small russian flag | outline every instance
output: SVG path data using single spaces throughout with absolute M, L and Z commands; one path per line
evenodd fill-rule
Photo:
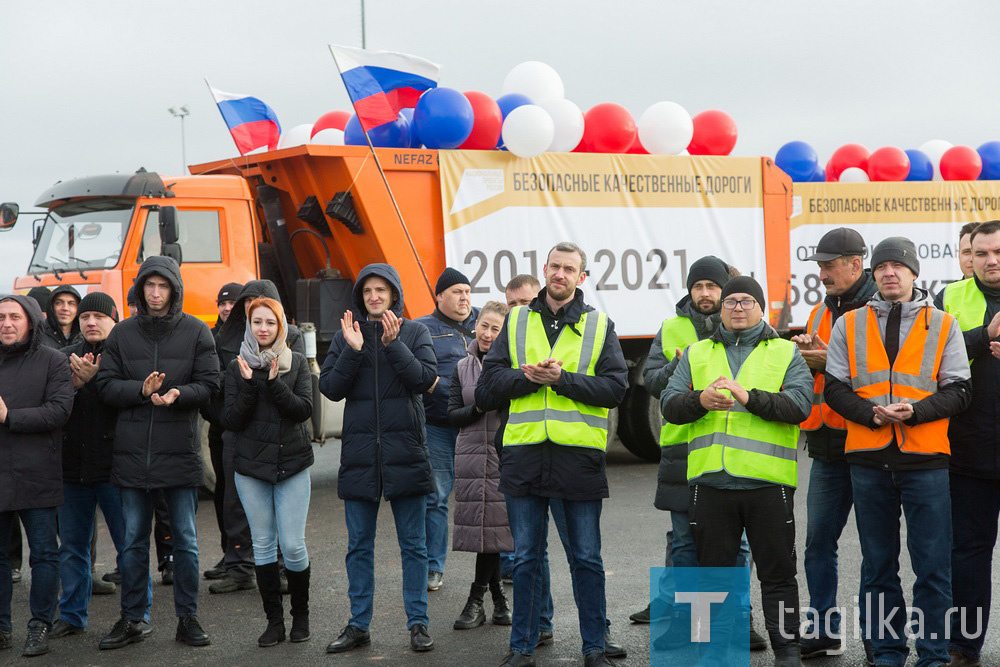
M 440 66 L 427 60 L 411 55 L 387 51 L 373 51 L 350 47 L 329 45 L 362 127 L 366 132 L 379 125 L 396 121 L 401 109 L 415 106 L 423 91 L 436 87 L 440 74 Z
M 280 124 L 273 109 L 256 97 L 219 91 L 209 85 L 211 93 L 229 129 L 241 155 L 265 146 L 271 151 L 276 148 L 281 132 Z

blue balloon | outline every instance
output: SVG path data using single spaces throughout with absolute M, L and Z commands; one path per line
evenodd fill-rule
M 981 145 L 977 150 L 982 160 L 983 167 L 978 180 L 1000 180 L 1000 141 L 991 141 Z
M 512 110 L 520 106 L 533 103 L 531 99 L 523 94 L 515 93 L 510 93 L 495 99 L 501 111 L 504 121 Z M 503 145 L 502 135 L 498 140 L 497 147 L 503 150 L 507 150 Z
M 378 147 L 401 148 L 408 148 L 410 140 L 409 135 L 409 124 L 404 115 L 400 114 L 396 121 L 383 124 L 375 127 L 367 132 L 373 146 Z M 356 114 L 349 119 L 345 129 L 345 145 L 368 145 Z
M 825 169 L 821 168 L 818 168 L 808 182 L 825 182 L 826 178 Z
M 904 151 L 910 160 L 910 169 L 905 181 L 931 181 L 933 177 L 934 169 L 933 165 L 929 157 L 921 151 L 913 149 L 909 149 Z
M 419 148 L 423 145 L 419 137 L 413 124 L 414 108 L 403 108 L 400 113 L 405 117 L 409 123 L 410 137 L 409 148 Z
M 807 182 L 811 180 L 819 168 L 819 160 L 816 151 L 807 143 L 800 141 L 793 141 L 785 144 L 778 151 L 775 158 L 775 164 L 792 178 L 793 182 Z
M 421 95 L 414 112 L 413 123 L 421 140 L 429 149 L 453 149 L 464 143 L 471 133 L 475 119 L 472 105 L 461 92 L 450 88 L 436 87 Z

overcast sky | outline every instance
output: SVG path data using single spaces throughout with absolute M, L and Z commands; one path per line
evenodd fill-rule
M 841 143 L 914 148 L 933 137 L 974 146 L 1000 138 L 1000 87 L 996 86 L 1000 47 L 991 30 L 1000 22 L 1000 3 L 968 0 L 853 1 L 637 0 L 509 0 L 499 3 L 474 0 L 367 0 L 366 15 L 367 48 L 396 50 L 424 57 L 443 65 L 441 85 L 498 96 L 506 71 L 524 60 L 544 60 L 562 74 L 567 97 L 584 109 L 606 100 L 624 104 L 637 118 L 648 105 L 661 100 L 675 100 L 693 114 L 714 107 L 729 112 L 740 129 L 734 155 L 773 155 L 784 142 L 797 139 L 812 143 L 824 162 Z M 158 4 L 112 0 L 3 0 L 0 4 L 0 138 L 0 199 L 31 208 L 38 194 L 57 180 L 99 173 L 133 171 L 141 166 L 170 175 L 181 171 L 180 123 L 166 109 L 188 103 L 192 111 L 186 122 L 188 164 L 232 157 L 236 150 L 202 79 L 207 76 L 218 90 L 257 95 L 274 108 L 284 129 L 311 122 L 328 110 L 351 108 L 326 44 L 362 45 L 359 0 L 243 1 L 236 4 L 186 0 Z M 0 293 L 26 268 L 30 257 L 30 215 L 14 231 L 0 235 Z

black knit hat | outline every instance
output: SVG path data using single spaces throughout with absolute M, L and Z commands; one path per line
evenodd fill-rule
M 448 266 L 441 274 L 436 284 L 435 290 L 435 294 L 440 294 L 449 288 L 457 284 L 471 285 L 470 280 L 461 272 Z
M 135 288 L 134 283 L 129 289 L 127 294 L 126 301 L 126 305 L 130 305 L 132 306 L 136 305 Z
M 217 303 L 224 301 L 236 301 L 239 294 L 243 288 L 243 284 L 236 282 L 233 282 L 223 285 L 218 294 L 217 299 Z
M 27 295 L 35 300 L 39 305 L 43 312 L 47 310 L 52 296 L 49 288 L 42 286 L 35 286 L 29 290 Z
M 90 292 L 83 297 L 79 304 L 78 311 L 78 315 L 82 315 L 83 313 L 96 311 L 104 314 L 112 318 L 115 322 L 119 322 L 119 313 L 113 298 L 108 294 L 101 292 Z
M 688 271 L 687 282 L 687 290 L 690 291 L 696 282 L 703 280 L 709 280 L 717 284 L 720 288 L 724 288 L 729 280 L 729 266 L 719 258 L 711 255 L 700 258 L 691 265 Z
M 743 293 L 751 295 L 757 302 L 763 311 L 766 309 L 766 302 L 764 298 L 764 294 L 761 286 L 755 279 L 749 276 L 739 276 L 731 279 L 728 282 L 723 288 L 721 297 L 723 300 L 732 294 Z
M 873 270 L 880 264 L 887 261 L 898 262 L 908 267 L 915 276 L 919 276 L 919 261 L 915 245 L 912 241 L 904 237 L 889 237 L 878 243 L 872 251 L 871 266 Z

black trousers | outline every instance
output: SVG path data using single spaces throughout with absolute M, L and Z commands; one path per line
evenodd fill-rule
M 772 648 L 776 650 L 799 642 L 799 600 L 796 576 L 796 564 L 793 489 L 776 485 L 752 490 L 731 490 L 695 485 L 691 487 L 690 521 L 700 567 L 736 567 L 742 534 L 745 529 L 761 585 L 762 609 Z
M 224 559 L 224 567 L 229 577 L 238 581 L 249 581 L 254 575 L 254 562 L 250 528 L 235 485 L 235 453 L 236 435 L 226 431 L 223 435 L 223 464 L 225 472 L 226 482 L 224 501 L 224 521 L 227 543 Z
M 163 571 L 168 565 L 172 568 L 173 556 L 172 528 L 167 504 L 162 491 L 157 490 L 155 494 L 154 509 L 154 536 L 159 570 Z
M 225 528 L 224 513 L 227 478 L 224 466 L 223 451 L 223 442 L 222 435 L 224 430 L 220 425 L 210 424 L 208 434 L 209 446 L 212 466 L 215 472 L 216 483 L 213 500 L 218 529 L 220 534 L 220 544 L 222 553 L 225 554 L 227 547 L 227 538 Z

